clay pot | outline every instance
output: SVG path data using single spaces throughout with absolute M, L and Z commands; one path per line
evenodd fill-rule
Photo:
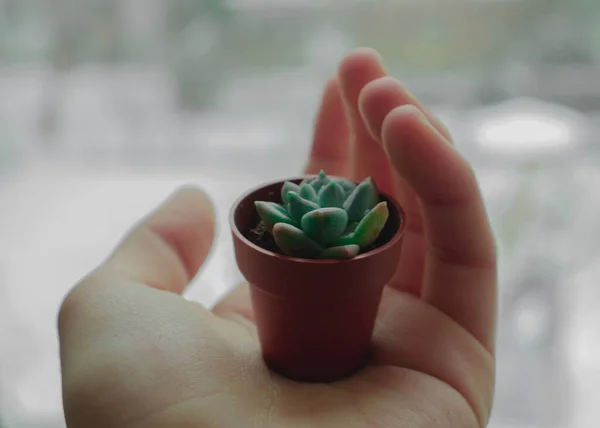
M 255 201 L 270 201 L 281 203 L 280 190 L 285 179 L 263 185 L 244 194 L 233 206 L 230 217 L 236 259 L 239 269 L 250 285 L 253 309 L 264 361 L 274 371 L 293 380 L 308 382 L 330 382 L 350 375 L 361 368 L 366 358 L 384 285 L 393 277 L 400 256 L 404 225 L 402 208 L 387 195 L 381 195 L 381 201 L 387 201 L 390 214 L 387 224 L 375 244 L 375 249 L 346 261 L 304 259 L 285 256 L 265 249 L 251 242 L 249 230 L 257 225 L 259 218 L 254 206 Z M 298 184 L 304 177 L 287 179 Z

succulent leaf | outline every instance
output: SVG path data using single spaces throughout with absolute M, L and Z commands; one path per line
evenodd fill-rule
M 342 208 L 346 197 L 345 192 L 341 185 L 333 181 L 332 181 L 321 188 L 318 197 L 318 203 L 322 208 L 329 207 Z
M 334 259 L 339 260 L 350 259 L 359 254 L 360 248 L 358 245 L 347 245 L 343 246 L 339 246 L 327 248 L 318 256 L 323 259 Z
M 310 185 L 314 188 L 317 193 L 319 192 L 324 185 L 328 184 L 331 180 L 325 173 L 322 169 L 315 179 L 311 181 Z
M 286 223 L 277 223 L 273 228 L 273 237 L 278 247 L 288 256 L 310 258 L 316 258 L 325 251 L 315 242 L 308 237 L 301 229 Z
M 358 245 L 357 242 L 354 232 L 350 232 L 352 233 L 343 234 L 340 238 L 335 244 L 337 246 Z
M 294 183 L 287 181 L 282 185 L 281 192 L 281 198 L 284 205 L 284 206 L 287 205 L 288 201 L 288 195 L 290 191 L 293 191 L 297 193 L 300 193 L 300 187 Z
M 348 197 L 343 206 L 348 214 L 349 220 L 351 222 L 360 221 L 362 217 L 378 203 L 379 199 L 378 190 L 370 177 L 360 183 Z
M 389 211 L 387 206 L 387 202 L 381 202 L 368 212 L 359 223 L 354 232 L 353 233 L 353 242 L 360 246 L 362 248 L 367 248 L 375 241 L 383 229 L 389 217 Z
M 344 231 L 343 235 L 349 234 L 354 232 L 359 223 L 360 222 L 354 222 L 348 224 L 345 231 Z
M 313 182 L 316 177 L 307 177 L 303 179 L 300 184 L 300 187 L 305 184 L 309 184 Z
M 264 224 L 267 231 L 271 233 L 274 225 L 278 223 L 285 223 L 293 225 L 298 225 L 289 215 L 285 209 L 278 204 L 271 202 L 256 201 L 255 205 L 257 212 Z
M 283 184 L 281 190 L 282 203 L 255 201 L 255 207 L 267 231 L 271 233 L 277 245 L 284 254 L 295 257 L 343 260 L 352 258 L 371 245 L 379 236 L 389 217 L 387 202 L 379 202 L 379 194 L 374 182 L 368 178 L 356 186 L 352 181 L 339 177 L 329 177 L 321 170 L 317 176 L 307 177 L 298 185 L 288 181 Z
M 317 204 L 301 197 L 298 193 L 294 191 L 290 191 L 288 194 L 288 200 L 287 209 L 290 217 L 298 223 L 299 223 L 304 215 L 309 212 L 319 208 Z
M 331 245 L 339 239 L 346 228 L 348 218 L 346 212 L 340 208 L 320 208 L 304 215 L 301 220 L 300 224 L 302 229 L 308 236 L 321 245 L 326 247 Z
M 300 190 L 299 195 L 305 199 L 318 204 L 319 198 L 317 194 L 317 193 L 314 189 L 310 184 L 303 184 L 300 186 Z
M 333 181 L 334 181 L 341 185 L 341 186 L 344 190 L 346 197 L 346 198 L 353 192 L 356 187 L 356 184 L 351 181 L 344 178 L 338 177 L 339 178 L 334 178 Z

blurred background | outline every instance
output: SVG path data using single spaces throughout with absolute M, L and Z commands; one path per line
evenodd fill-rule
M 449 125 L 462 152 L 472 161 L 480 179 L 500 246 L 501 322 L 499 336 L 497 398 L 491 428 L 597 428 L 597 405 L 600 395 L 600 263 L 600 139 L 600 2 L 596 0 L 237 0 L 0 0 L 0 426 L 4 428 L 63 427 L 55 317 L 61 300 L 71 286 L 105 257 L 129 226 L 168 195 L 178 184 L 197 182 L 212 195 L 220 222 L 217 247 L 187 296 L 210 305 L 240 276 L 234 264 L 226 217 L 232 201 L 251 185 L 300 172 L 309 149 L 312 119 L 324 84 L 345 52 L 356 46 L 372 46 L 381 52 L 391 73 L 402 80 Z

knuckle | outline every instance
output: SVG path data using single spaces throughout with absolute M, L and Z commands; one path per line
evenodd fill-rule
M 77 283 L 73 287 L 64 297 L 59 308 L 58 315 L 58 326 L 59 334 L 67 331 L 69 326 L 77 323 L 81 316 L 86 312 L 86 308 L 90 299 L 90 289 L 96 287 L 98 280 L 92 273 Z

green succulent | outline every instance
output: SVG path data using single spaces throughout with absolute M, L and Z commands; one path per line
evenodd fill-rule
M 323 170 L 317 176 L 305 179 L 298 185 L 286 180 L 281 189 L 282 205 L 274 202 L 256 201 L 255 206 L 267 232 L 272 234 L 276 244 L 284 254 L 295 257 L 317 259 L 349 259 L 355 257 L 361 251 L 373 244 L 386 224 L 389 214 L 387 202 L 379 202 L 379 193 L 373 180 L 369 177 L 357 185 L 347 179 L 328 177 Z

